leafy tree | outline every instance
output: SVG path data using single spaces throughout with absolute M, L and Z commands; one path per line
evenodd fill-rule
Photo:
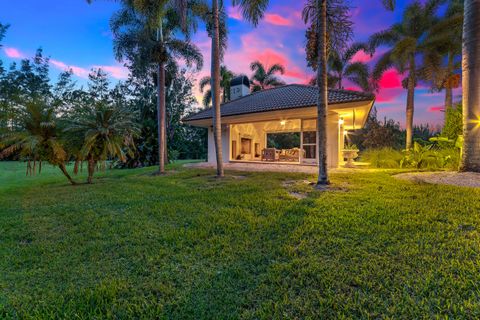
M 463 122 L 462 105 L 458 103 L 455 107 L 449 108 L 445 111 L 445 123 L 442 132 L 442 136 L 446 137 L 453 140 L 457 139 L 463 132 Z
M 426 51 L 426 36 L 429 29 L 433 26 L 436 21 L 435 14 L 441 3 L 441 0 L 428 0 L 425 4 L 415 1 L 406 8 L 403 14 L 402 21 L 393 25 L 389 29 L 376 33 L 370 37 L 371 52 L 382 45 L 390 46 L 390 50 L 384 53 L 374 68 L 373 75 L 374 79 L 378 81 L 385 72 L 393 67 L 403 74 L 409 71 L 407 76 L 402 83 L 407 90 L 406 119 L 406 150 L 411 149 L 413 140 L 414 95 L 418 80 L 418 74 L 417 57 Z
M 228 102 L 230 99 L 230 85 L 231 81 L 236 75 L 225 66 L 222 64 L 220 73 L 221 75 L 221 79 L 220 86 L 222 90 L 222 103 Z M 199 83 L 200 91 L 204 94 L 203 99 L 203 104 L 206 108 L 211 104 L 212 98 L 212 92 L 210 88 L 206 89 L 207 86 L 210 86 L 211 82 L 211 76 L 206 76 L 201 79 Z
M 274 64 L 268 67 L 264 65 L 259 61 L 255 61 L 251 63 L 250 68 L 253 74 L 250 80 L 252 89 L 252 92 L 260 91 L 271 88 L 280 86 L 285 85 L 285 82 L 279 79 L 275 74 L 279 73 L 283 75 L 285 72 L 285 67 L 280 64 Z
M 17 110 L 17 122 L 18 126 L 14 129 L 0 135 L 0 159 L 6 157 L 16 154 L 27 161 L 27 174 L 35 174 L 37 161 L 39 165 L 39 171 L 41 172 L 42 161 L 46 161 L 51 164 L 59 167 L 71 184 L 75 184 L 75 182 L 68 173 L 65 164 L 68 159 L 67 153 L 63 147 L 61 139 L 61 132 L 57 124 L 57 120 L 55 116 L 54 109 L 41 100 L 34 100 L 28 102 L 23 106 Z
M 400 124 L 392 119 L 385 118 L 381 122 L 377 117 L 377 111 L 375 107 L 370 113 L 365 126 L 361 129 L 356 131 L 355 134 L 347 136 L 349 142 L 357 145 L 362 149 L 373 149 L 390 148 L 399 150 L 403 149 L 403 145 L 405 133 L 400 129 Z

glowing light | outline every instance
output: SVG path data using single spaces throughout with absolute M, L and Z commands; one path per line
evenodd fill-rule
M 343 133 L 345 136 L 348 135 L 348 131 L 346 130 L 344 130 Z
M 344 125 L 344 119 L 342 118 L 339 119 L 339 124 L 340 126 Z
M 282 126 L 285 126 L 287 121 L 285 120 L 281 120 L 280 123 Z

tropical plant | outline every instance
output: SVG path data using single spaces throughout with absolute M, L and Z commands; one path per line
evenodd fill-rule
M 462 83 L 463 97 L 463 109 L 464 143 L 461 168 L 462 171 L 469 171 L 480 172 L 480 74 L 479 70 L 480 62 L 480 24 L 477 22 L 480 21 L 480 0 L 465 0 L 464 5 L 463 45 L 463 79 Z
M 114 50 L 118 60 L 126 59 L 133 62 L 138 67 L 147 67 L 152 64 L 157 65 L 157 107 L 159 154 L 159 173 L 165 173 L 166 143 L 166 127 L 165 123 L 166 115 L 165 88 L 166 83 L 165 74 L 166 65 L 171 61 L 177 58 L 184 58 L 188 65 L 195 63 L 198 70 L 202 68 L 203 59 L 199 49 L 189 41 L 189 31 L 195 26 L 194 22 L 185 11 L 189 8 L 186 1 L 161 1 L 144 0 L 135 2 L 127 1 L 122 1 L 122 8 L 112 17 L 111 28 L 114 35 Z M 176 36 L 180 30 L 187 36 L 181 39 Z
M 27 161 L 27 175 L 36 175 L 37 163 L 39 172 L 41 172 L 42 166 L 42 162 L 45 161 L 59 168 L 71 184 L 76 184 L 69 174 L 66 168 L 66 163 L 68 159 L 68 155 L 63 146 L 61 140 L 61 131 L 58 127 L 57 120 L 55 116 L 54 109 L 41 100 L 35 100 L 26 103 L 17 109 L 17 122 L 18 126 L 14 130 L 8 131 L 0 135 L 0 159 L 16 154 L 22 159 Z
M 227 66 L 222 65 L 220 70 L 221 78 L 220 85 L 222 92 L 222 103 L 228 102 L 230 99 L 230 87 L 231 81 L 236 75 L 226 67 Z M 210 106 L 212 99 L 212 92 L 210 88 L 206 90 L 206 87 L 211 85 L 211 76 L 205 76 L 200 80 L 199 84 L 200 92 L 204 94 L 202 103 L 206 107 Z
M 279 79 L 275 74 L 279 73 L 283 75 L 285 72 L 285 67 L 278 63 L 270 66 L 266 66 L 259 61 L 255 61 L 251 63 L 250 68 L 253 74 L 250 80 L 251 84 L 252 92 L 260 91 L 271 88 L 280 86 L 285 85 L 285 82 Z
M 126 161 L 126 154 L 133 155 L 135 146 L 134 139 L 139 133 L 139 129 L 138 125 L 135 121 L 135 113 L 129 108 L 122 105 L 118 105 L 102 101 L 96 101 L 90 106 L 85 106 L 82 111 L 74 116 L 69 120 L 65 130 L 73 140 L 81 138 L 82 143 L 79 155 L 81 161 L 87 161 L 88 165 L 88 177 L 87 181 L 89 184 L 93 183 L 93 177 L 96 167 L 99 162 L 103 163 L 110 159 L 117 158 L 121 161 Z
M 453 149 L 444 149 L 440 148 L 435 144 L 427 144 L 423 146 L 419 142 L 414 142 L 412 150 L 405 150 L 405 154 L 403 158 L 400 162 L 400 168 L 409 168 L 420 169 L 424 168 L 431 169 L 443 169 L 445 168 L 454 169 L 458 168 L 459 153 Z
M 441 4 L 442 0 L 428 0 L 424 5 L 419 1 L 415 1 L 408 6 L 403 13 L 402 21 L 393 25 L 389 29 L 373 34 L 370 39 L 370 51 L 375 51 L 375 49 L 382 45 L 390 46 L 390 50 L 383 54 L 375 66 L 373 73 L 373 77 L 377 82 L 385 72 L 392 68 L 396 68 L 399 73 L 403 74 L 408 71 L 408 76 L 403 80 L 403 85 L 407 90 L 406 117 L 406 150 L 412 149 L 413 135 L 414 97 L 415 91 L 418 81 L 417 72 L 418 74 L 417 57 L 426 51 L 426 36 L 429 29 L 433 26 L 436 21 L 435 14 Z
M 317 71 L 318 98 L 317 107 L 317 146 L 319 172 L 317 182 L 317 186 L 329 185 L 327 165 L 327 111 L 328 107 L 327 76 L 327 59 L 329 50 L 338 50 L 343 48 L 352 35 L 352 24 L 349 18 L 349 8 L 344 4 L 342 0 L 309 0 L 304 9 L 302 15 L 305 23 L 310 23 L 310 35 L 307 30 L 307 37 L 313 39 L 307 47 L 307 55 L 309 51 L 309 48 L 313 48 L 313 55 L 316 59 Z

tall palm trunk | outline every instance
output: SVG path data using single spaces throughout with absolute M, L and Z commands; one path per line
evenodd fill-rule
M 413 140 L 413 129 L 414 107 L 414 102 L 415 84 L 416 80 L 415 73 L 416 68 L 415 63 L 415 59 L 413 55 L 410 59 L 410 67 L 409 65 L 410 70 L 409 74 L 407 90 L 408 90 L 407 95 L 406 118 L 406 150 L 410 150 L 412 148 Z
M 451 78 L 453 76 L 454 62 L 454 56 L 452 52 L 448 53 L 447 75 L 449 81 L 447 81 L 447 85 L 445 87 L 445 113 L 453 107 L 453 95 L 452 91 L 453 91 L 452 87 Z
M 462 86 L 463 90 L 463 128 L 464 142 L 461 171 L 469 171 L 480 172 L 480 0 L 465 0 L 464 11 L 462 66 L 463 78 Z
M 211 81 L 212 103 L 214 110 L 213 124 L 214 126 L 214 136 L 216 153 L 217 169 L 217 177 L 223 177 L 224 175 L 222 148 L 221 114 L 220 107 L 220 50 L 219 27 L 219 15 L 218 0 L 212 0 L 213 21 L 212 48 L 211 75 Z
M 317 103 L 317 138 L 318 160 L 318 176 L 317 185 L 325 185 L 329 184 L 327 164 L 327 118 L 328 100 L 327 77 L 327 26 L 326 24 L 327 0 L 317 0 L 317 23 L 318 45 L 318 59 L 317 80 L 319 93 Z
M 157 112 L 158 130 L 159 148 L 158 152 L 159 158 L 159 173 L 165 173 L 165 151 L 166 153 L 165 142 L 165 105 L 165 64 L 162 62 L 158 64 L 157 77 L 157 84 L 158 82 L 157 91 Z
M 89 157 L 88 162 L 88 175 L 87 182 L 88 184 L 92 184 L 93 182 L 93 178 L 95 170 L 96 165 L 96 161 L 91 157 Z
M 68 172 L 64 163 L 60 163 L 62 164 L 59 164 L 59 167 L 62 172 L 72 185 L 76 185 L 76 183 L 71 177 Z
M 157 110 L 158 132 L 158 136 L 159 148 L 158 152 L 159 158 L 159 173 L 164 175 L 165 171 L 165 151 L 166 153 L 165 116 L 166 110 L 165 103 L 166 105 L 165 96 L 165 64 L 162 60 L 158 65 L 157 76 Z M 163 44 L 163 30 L 162 21 L 161 17 L 159 23 L 159 27 L 157 30 L 157 41 Z

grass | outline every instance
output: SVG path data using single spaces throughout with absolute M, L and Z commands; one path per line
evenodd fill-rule
M 286 189 L 284 181 L 314 179 L 308 175 L 281 173 L 233 173 L 223 180 L 213 179 L 213 171 L 189 169 L 174 165 L 175 172 L 166 176 L 152 177 L 153 168 L 134 170 L 115 170 L 102 174 L 94 185 L 69 186 L 57 169 L 47 167 L 40 176 L 25 178 L 23 163 L 0 163 L 0 319 L 212 319 L 333 318 L 480 318 L 480 191 L 476 189 L 411 183 L 394 179 L 391 171 L 344 173 L 333 174 L 331 191 L 318 192 L 302 182 Z M 307 199 L 298 200 L 288 192 L 309 192 Z

